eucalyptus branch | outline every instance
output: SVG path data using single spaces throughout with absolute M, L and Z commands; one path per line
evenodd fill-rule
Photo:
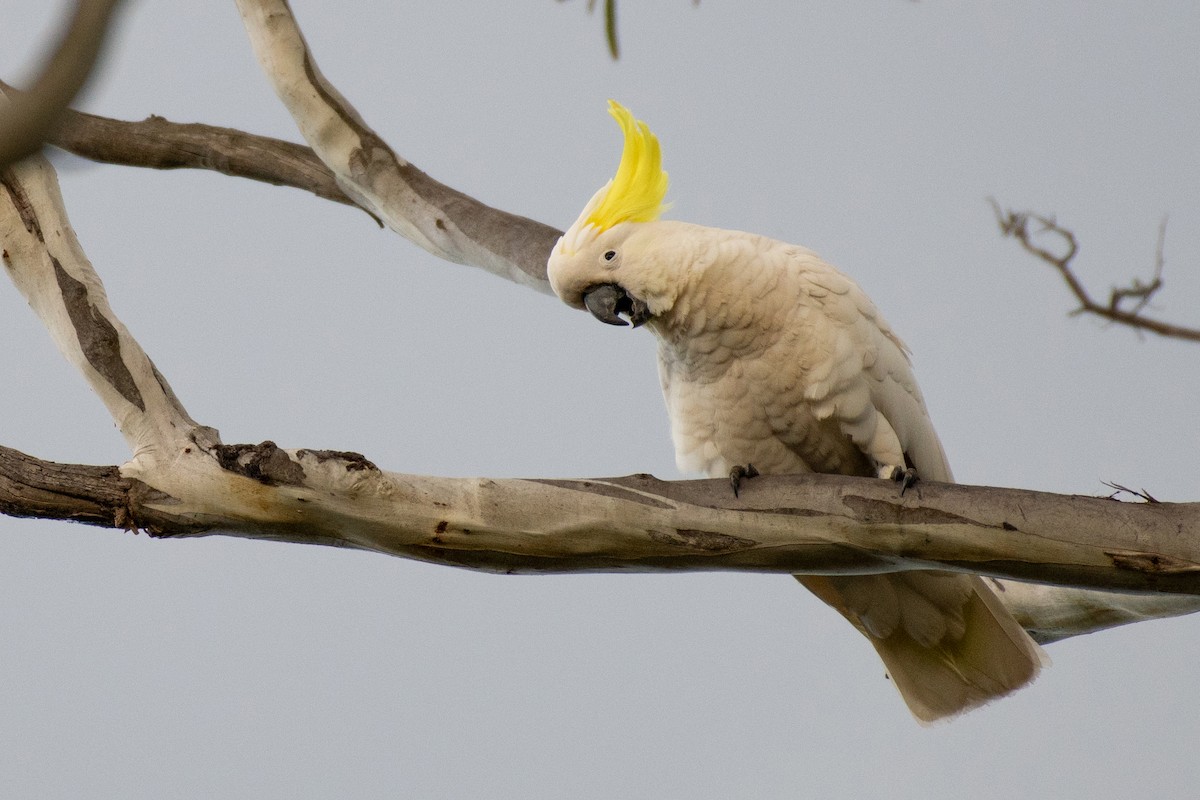
M 142 121 L 123 121 L 67 110 L 48 141 L 69 152 L 99 162 L 160 169 L 195 168 L 301 189 L 326 199 L 362 208 L 379 222 L 379 217 L 343 191 L 333 173 L 308 146 L 232 129 L 193 123 L 176 123 L 154 115 Z M 394 213 L 439 214 L 438 202 L 444 202 L 445 217 L 480 218 L 488 223 L 471 228 L 478 247 L 487 254 L 474 264 L 547 294 L 551 292 L 545 273 L 546 256 L 561 230 L 498 210 L 438 182 L 409 164 L 407 168 L 411 180 L 427 189 L 428 202 L 399 206 Z M 496 253 L 510 252 L 514 261 L 497 260 Z M 0 81 L 0 91 L 16 92 Z
M 251 134 L 239 130 L 196 123 L 178 123 L 153 115 L 142 121 L 121 121 L 68 109 L 48 142 L 74 154 L 97 162 L 156 169 L 206 169 L 229 175 L 304 190 L 324 199 L 352 206 L 358 205 L 339 188 L 333 175 L 307 146 L 278 139 Z
M 1122 325 L 1168 337 L 1200 342 L 1200 329 L 1177 325 L 1146 316 L 1143 311 L 1163 285 L 1162 274 L 1164 262 L 1165 220 L 1160 226 L 1153 277 L 1148 283 L 1134 277 L 1128 286 L 1112 288 L 1107 304 L 1096 301 L 1075 273 L 1071 263 L 1078 252 L 1078 242 L 1073 232 L 1059 225 L 1054 218 L 1036 214 L 1002 209 L 994 200 L 990 201 L 1002 234 L 1017 240 L 1025 250 L 1056 270 L 1080 305 L 1071 314 L 1089 313 Z M 1046 238 L 1057 239 L 1057 247 L 1040 244 Z
M 665 482 L 647 475 L 573 480 L 455 479 L 388 473 L 356 453 L 283 449 L 267 441 L 257 445 L 217 445 L 189 465 L 187 480 L 169 479 L 174 495 L 155 488 L 169 464 L 130 480 L 118 468 L 51 464 L 0 446 L 0 513 L 62 519 L 168 537 L 222 534 L 266 540 L 348 547 L 441 564 L 500 573 L 651 572 L 710 570 L 814 574 L 840 574 L 938 568 L 993 576 L 1000 598 L 1042 643 L 1136 620 L 1191 612 L 1200 607 L 1200 545 L 1175 531 L 1200 525 L 1200 504 L 1146 504 L 963 485 L 922 483 L 919 498 L 901 497 L 887 481 L 828 475 L 771 476 L 755 480 L 736 498 L 723 480 Z M 1013 580 L 1070 583 L 1071 587 L 1034 585 Z M 1111 590 L 1156 591 L 1145 595 L 1113 594 Z
M 4 264 L 10 278 L 45 325 L 62 354 L 78 369 L 105 404 L 136 457 L 153 457 L 187 439 L 197 427 L 149 358 L 111 309 L 102 283 L 82 249 L 69 222 L 53 169 L 42 156 L 32 156 L 0 172 L 0 198 L 3 208 L 0 225 Z
M 392 229 L 440 258 L 481 268 L 548 294 L 551 290 L 545 276 L 545 262 L 560 232 L 538 222 L 491 208 L 436 181 L 400 157 L 366 123 L 349 102 L 322 75 L 285 0 L 238 0 L 238 7 L 260 65 L 298 126 L 300 133 L 331 171 L 342 190 Z

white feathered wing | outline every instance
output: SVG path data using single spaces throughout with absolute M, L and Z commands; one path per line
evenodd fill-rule
M 954 480 L 913 375 L 905 349 L 859 286 L 807 250 L 739 232 L 696 228 L 684 231 L 695 250 L 687 286 L 670 311 L 649 324 L 659 338 L 660 371 L 680 468 L 722 478 L 733 465 L 753 464 L 761 473 L 821 472 L 871 476 L 911 465 L 925 481 Z M 979 577 L 942 572 L 925 571 L 851 577 L 795 576 L 803 585 L 846 617 L 871 642 L 914 716 L 925 723 L 951 716 L 1011 692 L 1034 679 L 1046 657 Z

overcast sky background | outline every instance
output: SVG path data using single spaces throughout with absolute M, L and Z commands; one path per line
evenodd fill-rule
M 354 552 L 221 538 L 169 542 L 73 525 L 0 518 L 0 796 L 40 798 L 324 797 L 505 798 L 1105 798 L 1193 796 L 1200 781 L 1200 616 L 1142 624 L 1052 645 L 1053 667 L 1021 694 L 931 730 L 915 725 L 862 636 L 788 578 L 747 575 L 497 577 Z M 661 137 L 675 219 L 748 230 L 808 245 L 859 280 L 914 351 L 918 376 L 958 478 L 964 482 L 1101 495 L 1112 480 L 1173 501 L 1198 500 L 1200 348 L 1076 318 L 1060 279 L 998 235 L 986 198 L 1054 214 L 1080 236 L 1079 273 L 1097 293 L 1152 271 L 1159 221 L 1168 214 L 1166 287 L 1152 313 L 1200 324 L 1200 5 L 1190 2 L 911 2 L 621 3 L 621 61 L 607 58 L 601 19 L 581 2 L 296 2 L 292 4 L 322 69 L 396 151 L 442 181 L 494 205 L 564 228 L 616 167 L 621 135 L 604 108 L 609 96 L 627 105 Z M 360 451 L 387 470 L 454 476 L 593 476 L 676 472 L 648 333 L 608 327 L 555 301 L 473 269 L 442 263 L 353 210 L 297 192 L 203 172 L 157 172 L 97 165 L 56 156 L 71 219 L 117 310 L 198 421 L 219 428 L 225 441 Z M 293 125 L 258 70 L 233 3 L 130 2 L 82 108 L 109 116 L 207 122 L 297 140 Z M 102 405 L 59 355 L 15 289 L 0 284 L 0 442 L 46 459 L 111 465 L 129 456 Z M 0 0 L 0 78 L 24 81 L 66 3 Z

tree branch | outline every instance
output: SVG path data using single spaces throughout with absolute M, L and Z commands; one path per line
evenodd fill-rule
M 1080 305 L 1072 314 L 1089 313 L 1122 325 L 1168 337 L 1200 342 L 1200 329 L 1177 325 L 1145 316 L 1143 311 L 1154 295 L 1162 288 L 1163 250 L 1165 235 L 1165 221 L 1160 227 L 1153 278 L 1147 284 L 1135 277 L 1127 287 L 1113 287 L 1107 305 L 1094 300 L 1072 269 L 1071 263 L 1078 251 L 1078 243 L 1073 233 L 1059 225 L 1053 218 L 1026 212 L 1003 210 L 994 200 L 990 200 L 1002 234 L 1016 239 L 1026 251 L 1053 267 L 1060 275 Z M 1058 238 L 1061 252 L 1034 240 L 1047 235 Z M 1038 230 L 1030 232 L 1030 222 L 1037 223 Z M 1134 301 L 1132 307 L 1123 307 L 1130 300 Z
M 46 141 L 68 152 L 96 162 L 164 170 L 186 168 L 211 170 L 227 175 L 305 190 L 321 198 L 356 207 L 356 203 L 339 188 L 332 173 L 309 148 L 303 145 L 233 129 L 197 123 L 175 123 L 155 114 L 141 121 L 122 121 L 65 108 L 57 124 L 48 133 Z M 22 93 L 0 80 L 0 93 L 18 99 Z
M 342 190 L 392 229 L 440 258 L 481 268 L 543 292 L 551 293 L 545 277 L 545 262 L 560 232 L 538 222 L 491 208 L 436 181 L 400 157 L 366 124 L 356 110 L 322 75 L 285 0 L 238 0 L 238 6 L 259 62 L 307 142 L 330 169 Z
M 31 90 L 6 104 L 0 101 L 0 169 L 39 150 L 57 120 L 85 83 L 93 68 L 120 0 L 78 0 L 75 10 L 57 46 L 33 84 Z
M 265 441 L 259 445 L 216 446 L 189 466 L 186 480 L 170 479 L 174 496 L 156 490 L 164 464 L 143 482 L 122 477 L 117 468 L 52 464 L 0 447 L 0 511 L 9 515 L 50 517 L 165 536 L 225 534 L 267 540 L 349 547 L 435 563 L 501 573 L 648 572 L 711 570 L 817 574 L 893 571 L 934 567 L 1019 580 L 1068 583 L 1078 588 L 1065 589 L 999 582 L 1000 597 L 1043 642 L 1134 620 L 1195 611 L 1200 605 L 1200 550 L 1195 537 L 1177 535 L 1200 525 L 1200 504 L 1137 504 L 1008 489 L 923 483 L 918 494 L 901 497 L 888 482 L 843 476 L 801 475 L 758 478 L 736 499 L 722 480 L 664 482 L 647 475 L 581 480 L 510 480 L 437 478 L 383 472 L 357 453 L 282 449 Z M 1188 595 L 1116 595 L 1079 588 L 1162 592 Z
M 101 282 L 79 244 L 70 225 L 52 166 L 41 156 L 33 156 L 0 172 L 0 193 L 5 211 L 0 217 L 0 237 L 3 241 L 3 261 L 9 276 L 47 328 L 60 351 L 83 375 L 107 407 L 137 459 L 170 450 L 192 437 L 197 426 L 143 350 L 112 311 Z
M 132 531 L 145 530 L 153 535 L 168 536 L 193 535 L 205 529 L 149 506 L 152 500 L 166 500 L 144 484 L 122 477 L 118 467 L 63 464 L 41 460 L 0 445 L 0 513 L 15 517 L 73 521 L 96 526 Z

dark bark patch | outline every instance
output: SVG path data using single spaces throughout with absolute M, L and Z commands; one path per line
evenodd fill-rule
M 327 461 L 334 460 L 343 462 L 346 472 L 361 471 L 367 471 L 380 472 L 379 468 L 363 455 L 355 452 L 347 451 L 301 449 L 296 452 L 299 457 L 313 457 L 320 463 Z
M 122 397 L 142 411 L 146 410 L 145 402 L 129 370 L 121 356 L 119 333 L 112 323 L 97 310 L 90 300 L 86 285 L 74 278 L 63 268 L 58 260 L 52 257 L 51 259 L 63 301 L 85 359 Z
M 716 532 L 692 529 L 676 529 L 672 531 L 649 530 L 650 539 L 660 543 L 707 552 L 734 552 L 751 548 L 758 544 L 754 540 Z
M 0 185 L 3 185 L 11 201 L 22 220 L 27 232 L 34 234 L 40 242 L 44 243 L 45 239 L 33 207 L 20 183 L 16 179 L 10 170 L 2 170 L 0 174 Z
M 981 525 L 978 521 L 959 515 L 931 508 L 901 505 L 898 498 L 896 502 L 884 501 L 853 495 L 845 495 L 843 499 L 844 504 L 852 510 L 859 521 L 865 524 L 964 524 L 974 526 Z
M 282 485 L 303 485 L 306 476 L 303 467 L 270 440 L 256 445 L 246 444 L 218 445 L 214 448 L 214 454 L 223 469 L 242 475 L 269 486 Z
M 1115 567 L 1144 573 L 1152 575 L 1174 575 L 1200 572 L 1200 565 L 1194 562 L 1163 554 L 1132 551 L 1104 551 Z

